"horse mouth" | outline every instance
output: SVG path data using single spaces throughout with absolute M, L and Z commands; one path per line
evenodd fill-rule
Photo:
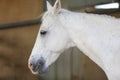
M 41 69 L 41 65 L 39 64 L 36 66 L 32 67 L 32 72 L 38 74 Z
M 33 74 L 43 74 L 47 72 L 48 68 L 46 67 L 44 66 L 46 65 L 39 63 L 41 64 L 38 63 L 37 65 L 29 64 L 28 65 L 29 68 Z

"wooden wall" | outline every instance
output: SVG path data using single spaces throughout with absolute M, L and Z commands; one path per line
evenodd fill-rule
M 26 26 L 17 28 L 5 29 L 0 29 L 0 80 L 38 80 L 39 78 L 39 77 L 32 74 L 31 73 L 27 66 L 27 64 L 28 58 L 32 49 L 32 47 L 34 43 L 37 33 L 38 30 L 40 25 L 33 25 L 29 26 Z M 40 15 L 41 11 L 42 13 L 43 5 L 43 0 L 0 0 L 0 24 L 6 23 L 17 22 L 21 21 L 28 20 L 35 18 Z

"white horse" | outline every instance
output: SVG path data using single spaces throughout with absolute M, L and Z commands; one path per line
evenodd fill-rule
M 57 0 L 54 6 L 52 7 L 48 1 L 47 4 L 47 11 L 43 16 L 42 20 L 42 24 L 38 34 L 37 39 L 35 44 L 31 55 L 28 63 L 29 67 L 34 74 L 39 73 L 41 74 L 42 73 L 46 72 L 47 68 L 57 59 L 64 50 L 69 48 L 72 47 L 77 47 L 86 55 L 102 68 L 106 74 L 109 80 L 120 80 L 120 19 L 116 19 L 116 18 L 104 15 L 100 15 L 83 13 L 72 12 L 64 9 L 61 9 L 61 5 L 60 0 Z

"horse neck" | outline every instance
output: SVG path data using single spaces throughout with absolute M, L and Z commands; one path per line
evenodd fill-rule
M 90 36 L 93 34 L 89 35 L 90 32 L 91 34 L 92 29 L 89 27 L 85 25 L 89 25 L 89 26 L 92 24 L 87 24 L 87 21 L 88 23 L 90 19 L 88 20 L 86 19 L 90 17 L 90 16 L 85 13 L 76 13 L 68 11 L 63 12 L 65 11 L 62 12 L 64 13 L 61 13 L 59 17 L 60 17 L 60 20 L 64 27 L 68 33 L 70 37 L 73 42 L 74 44 L 75 42 L 76 47 L 78 47 L 81 51 L 95 62 L 102 68 L 103 68 L 103 64 L 101 58 L 101 54 L 99 53 L 95 53 L 92 47 L 91 45 L 90 47 L 88 40 L 88 36 Z
M 102 15 L 104 16 L 82 13 L 76 13 L 68 11 L 63 11 L 59 16 L 61 23 L 70 37 L 73 42 L 76 46 L 77 47 L 86 55 L 101 67 L 105 72 L 110 79 L 111 80 L 118 80 L 120 79 L 119 76 L 120 72 L 118 72 L 119 70 L 119 59 L 120 55 L 119 51 L 120 43 L 119 39 L 120 41 L 119 35 L 120 37 L 120 28 L 119 23 L 120 25 L 120 19 L 117 19 L 113 17 Z M 112 69 L 114 72 L 114 73 L 111 71 Z M 116 72 L 117 72 L 117 74 L 113 74 Z M 118 79 L 113 79 L 117 77 Z M 116 65 L 115 66 L 115 67 L 112 66 Z

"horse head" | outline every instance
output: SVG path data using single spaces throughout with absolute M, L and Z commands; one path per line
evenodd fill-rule
M 51 6 L 51 5 L 48 1 L 47 4 L 47 10 L 43 16 L 42 19 L 42 23 L 39 31 L 38 34 L 35 44 L 29 59 L 28 64 L 28 65 L 30 69 L 34 74 L 38 74 L 38 73 L 40 74 L 46 72 L 48 67 L 54 62 L 56 61 L 56 60 L 64 50 L 72 46 L 72 43 L 69 36 L 68 35 L 68 34 L 64 27 L 61 23 L 58 16 L 59 16 L 59 14 L 61 10 L 61 5 L 60 0 L 56 0 L 55 4 L 53 5 L 55 6 Z

